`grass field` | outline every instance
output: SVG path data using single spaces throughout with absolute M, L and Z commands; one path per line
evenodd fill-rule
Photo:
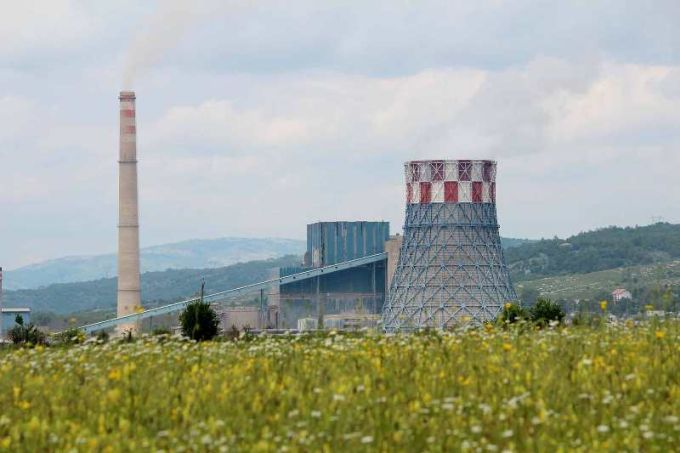
M 332 334 L 325 336 L 258 338 L 251 341 L 196 343 L 168 339 L 148 338 L 129 343 L 88 344 L 66 348 L 41 348 L 4 351 L 0 357 L 0 449 L 7 451 L 319 451 L 627 451 L 673 451 L 680 443 L 680 326 L 676 321 L 656 324 L 546 330 L 488 328 L 440 334 L 431 333 L 402 336 Z
M 538 290 L 541 295 L 555 299 L 589 299 L 603 292 L 610 292 L 618 287 L 645 286 L 651 286 L 680 285 L 680 261 L 671 261 L 666 263 L 613 269 L 585 274 L 574 274 L 531 280 L 523 280 L 516 285 L 519 291 L 525 287 Z

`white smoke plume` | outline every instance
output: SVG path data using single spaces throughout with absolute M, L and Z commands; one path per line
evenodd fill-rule
M 160 0 L 156 10 L 145 23 L 140 24 L 139 32 L 133 39 L 126 55 L 123 82 L 124 88 L 132 88 L 137 76 L 141 73 L 158 63 L 168 51 L 172 50 L 181 40 L 189 30 L 198 25 L 203 20 L 216 15 L 226 13 L 236 7 L 248 3 L 242 0 Z

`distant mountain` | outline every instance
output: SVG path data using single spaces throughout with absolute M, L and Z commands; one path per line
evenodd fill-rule
M 164 271 L 170 269 L 194 269 L 215 268 L 257 260 L 263 260 L 290 255 L 302 255 L 306 248 L 306 242 L 301 240 L 266 238 L 218 238 L 220 239 L 191 240 L 143 248 L 141 250 L 141 262 L 142 272 Z M 6 290 L 33 289 L 59 283 L 82 282 L 117 276 L 117 263 L 115 254 L 89 256 L 76 256 L 60 258 L 11 270 L 6 270 L 4 276 L 4 286 Z M 526 239 L 502 238 L 503 247 L 509 248 L 532 242 Z
M 207 294 L 262 281 L 273 278 L 276 268 L 297 265 L 302 261 L 300 256 L 288 255 L 277 259 L 252 261 L 213 269 L 192 269 L 172 270 L 144 273 L 141 278 L 143 303 L 147 308 L 184 299 L 194 295 L 200 287 L 201 281 L 205 279 L 205 290 Z M 117 278 L 107 278 L 93 281 L 58 284 L 54 284 L 43 288 L 6 291 L 4 295 L 5 306 L 28 307 L 37 312 L 50 312 L 58 314 L 65 314 L 84 311 L 115 309 Z
M 149 247 L 141 249 L 141 262 L 142 272 L 163 271 L 168 269 L 205 268 L 215 268 L 256 260 L 264 260 L 289 255 L 302 255 L 306 247 L 305 241 L 300 240 L 265 238 L 222 238 L 206 240 L 192 240 Z M 66 283 L 87 281 L 116 276 L 117 261 L 115 253 L 106 255 L 65 257 L 27 266 L 13 270 L 5 271 L 4 278 L 4 287 L 9 290 L 24 289 L 33 289 L 57 283 Z

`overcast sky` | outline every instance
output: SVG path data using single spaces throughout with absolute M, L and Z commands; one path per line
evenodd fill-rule
M 11 268 L 54 257 L 116 251 L 118 90 L 132 87 L 137 93 L 142 245 L 225 236 L 304 238 L 306 223 L 322 220 L 389 220 L 394 233 L 401 230 L 404 212 L 402 166 L 405 160 L 424 158 L 493 158 L 499 161 L 499 214 L 503 236 L 536 238 L 569 235 L 601 226 L 649 224 L 654 216 L 680 223 L 680 4 L 679 0 L 632 1 L 334 0 L 240 1 L 114 1 L 24 0 L 4 3 L 0 20 L 0 265 Z

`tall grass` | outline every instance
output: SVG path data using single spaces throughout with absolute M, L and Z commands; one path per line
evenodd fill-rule
M 251 341 L 198 343 L 150 338 L 131 343 L 86 344 L 72 347 L 21 349 L 3 353 L 0 357 L 0 449 L 10 451 L 158 451 L 338 451 L 457 451 L 463 449 L 474 451 L 673 451 L 680 441 L 680 326 L 676 321 L 656 324 L 535 330 L 525 328 L 464 330 L 443 334 L 429 333 L 400 336 L 334 334 L 323 336 L 258 338 Z

